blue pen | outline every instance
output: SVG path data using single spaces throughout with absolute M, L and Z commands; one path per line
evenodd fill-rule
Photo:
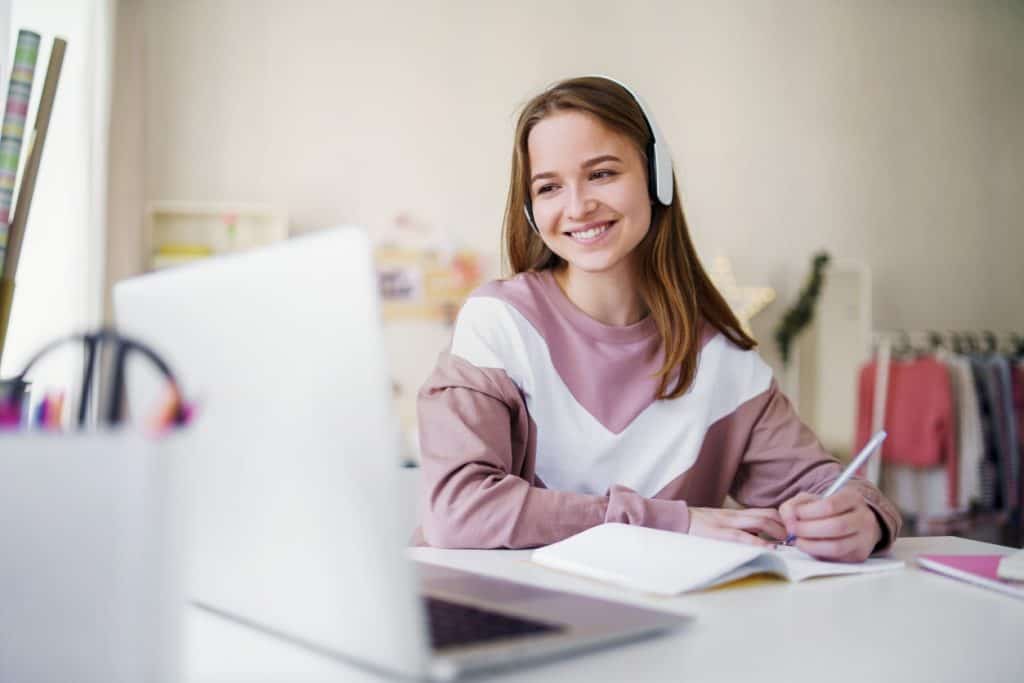
M 871 455 L 881 444 L 887 436 L 886 430 L 881 430 L 875 434 L 823 495 L 822 499 L 827 498 L 839 490 L 867 460 Z M 796 535 L 790 534 L 785 540 L 784 545 L 790 546 L 796 539 Z

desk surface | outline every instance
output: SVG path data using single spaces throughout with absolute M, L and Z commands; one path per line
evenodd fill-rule
M 740 683 L 749 679 L 790 683 L 832 681 L 858 683 L 874 681 L 1024 681 L 1024 600 L 1016 599 L 918 569 L 912 560 L 918 553 L 1007 553 L 1009 548 L 951 537 L 899 539 L 892 555 L 908 562 L 905 570 L 882 574 L 818 579 L 799 584 L 757 578 L 714 590 L 671 598 L 650 597 L 529 564 L 527 551 L 411 550 L 414 559 L 554 588 L 697 616 L 696 622 L 685 630 L 651 640 L 494 676 L 495 681 L 698 681 Z M 380 681 L 378 677 L 198 610 L 192 610 L 187 618 L 187 680 L 196 682 L 249 681 L 305 682 Z

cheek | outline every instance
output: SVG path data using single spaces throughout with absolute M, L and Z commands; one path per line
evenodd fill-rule
M 633 227 L 639 227 L 646 232 L 651 220 L 651 204 L 646 186 L 640 183 L 625 183 L 611 187 L 606 203 L 615 210 L 628 218 Z
M 556 231 L 560 211 L 558 202 L 549 200 L 546 201 L 542 200 L 533 204 L 533 213 L 534 219 L 541 233 L 550 233 Z
M 616 183 L 596 188 L 591 197 L 617 213 L 627 217 L 633 226 L 640 226 L 645 232 L 651 221 L 651 207 L 647 187 L 641 182 L 630 182 Z M 557 233 L 563 210 L 562 203 L 556 198 L 545 200 L 535 200 L 533 207 L 534 220 L 543 234 L 552 235 Z

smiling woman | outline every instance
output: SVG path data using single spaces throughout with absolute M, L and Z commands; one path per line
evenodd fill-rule
M 595 319 L 621 325 L 649 314 L 664 342 L 658 397 L 678 398 L 693 380 L 702 318 L 743 350 L 754 346 L 700 264 L 691 240 L 673 174 L 669 150 L 640 100 L 622 84 L 603 77 L 583 77 L 563 82 L 534 98 L 523 110 L 516 130 L 512 174 L 504 224 L 504 244 L 510 267 L 516 273 L 549 268 L 574 303 Z M 574 233 L 590 229 L 591 241 Z M 593 232 L 608 225 L 607 233 Z
M 823 558 L 858 562 L 896 537 L 901 523 L 895 508 L 866 480 L 853 481 L 838 495 L 818 500 L 842 470 L 797 415 L 698 260 L 689 234 L 666 146 L 643 103 L 624 85 L 601 76 L 565 80 L 530 100 L 518 120 L 504 227 L 504 247 L 514 277 L 486 285 L 471 295 L 457 318 L 451 345 L 418 395 L 424 494 L 421 543 L 463 547 L 524 547 L 548 544 L 603 522 L 622 522 L 759 545 L 794 534 L 800 549 Z M 727 494 L 748 508 L 740 510 L 721 509 Z

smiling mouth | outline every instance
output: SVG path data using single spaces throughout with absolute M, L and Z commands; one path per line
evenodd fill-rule
M 616 221 L 609 221 L 584 229 L 565 232 L 565 234 L 573 238 L 574 240 L 586 242 L 594 240 L 609 230 L 614 225 Z

